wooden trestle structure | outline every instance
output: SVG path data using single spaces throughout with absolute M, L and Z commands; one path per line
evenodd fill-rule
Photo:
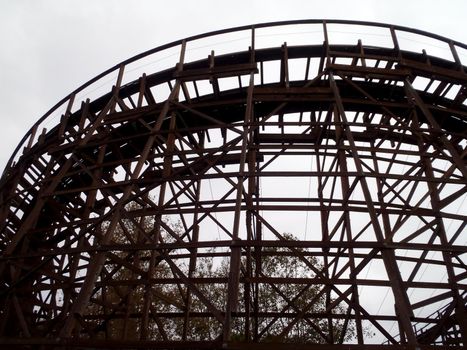
M 212 348 L 239 349 L 412 349 L 463 348 L 467 341 L 466 197 L 467 193 L 467 73 L 461 59 L 467 46 L 439 36 L 404 27 L 364 22 L 307 20 L 254 25 L 199 35 L 156 48 L 113 67 L 70 94 L 40 119 L 24 137 L 5 169 L 0 184 L 0 347 L 33 349 L 66 348 L 95 349 L 120 348 L 189 349 Z M 351 33 L 362 29 L 383 31 L 392 45 L 366 45 L 365 41 L 332 42 L 333 26 L 347 26 Z M 301 29 L 302 44 L 258 45 L 263 30 L 276 29 L 275 40 L 297 26 L 318 28 L 320 40 L 309 43 L 310 31 Z M 404 49 L 399 42 L 409 34 L 442 44 L 451 57 L 438 57 L 423 51 Z M 246 43 L 239 49 L 218 53 L 214 43 L 229 44 L 221 36 L 238 34 Z M 281 274 L 265 269 L 266 261 L 293 261 L 299 270 Z M 189 59 L 189 53 L 204 47 L 205 40 L 214 44 L 200 57 Z M 151 59 L 153 54 L 173 61 L 161 70 Z M 199 324 L 208 325 L 211 338 L 195 333 Z M 260 299 L 266 290 L 274 302 L 268 304 Z M 141 64 L 147 71 L 131 75 Z M 314 339 L 303 342 L 297 332 Z M 103 92 L 86 99 L 95 90 Z M 213 290 L 222 291 L 215 300 Z

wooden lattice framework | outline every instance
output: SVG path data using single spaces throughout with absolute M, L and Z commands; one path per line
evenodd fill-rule
M 148 51 L 111 68 L 70 94 L 34 125 L 21 142 L 7 166 L 0 181 L 0 345 L 30 348 L 265 348 L 377 349 L 428 349 L 449 346 L 461 349 L 467 340 L 466 194 L 467 190 L 467 74 L 460 58 L 467 46 L 439 36 L 407 28 L 374 23 L 310 20 L 254 25 L 195 36 Z M 356 42 L 332 42 L 332 25 L 383 31 L 392 43 L 389 47 Z M 304 43 L 259 47 L 260 30 L 277 29 L 276 38 L 297 26 L 319 28 L 321 39 L 311 44 L 305 37 L 311 32 L 300 30 Z M 209 50 L 205 58 L 187 59 L 188 52 L 200 42 L 238 33 L 248 38 L 244 47 L 222 54 Z M 262 269 L 263 259 L 276 254 L 296 260 L 305 267 L 303 275 L 272 276 Z M 401 37 L 414 34 L 446 46 L 450 59 L 401 48 Z M 298 326 L 320 338 L 313 344 L 291 344 L 288 335 Z M 223 259 L 227 267 L 224 275 L 200 276 L 196 268 L 205 261 L 217 264 Z M 218 335 L 213 339 L 201 339 L 192 332 L 194 321 L 207 320 Z M 262 287 L 274 292 L 281 310 L 263 308 L 258 296 Z M 159 54 L 171 61 L 169 68 L 153 70 L 147 59 Z M 207 290 L 217 285 L 227 291 L 220 302 L 213 300 Z M 147 72 L 132 79 L 130 66 L 141 64 Z M 310 288 L 316 288 L 315 297 L 302 301 L 299 296 Z M 84 93 L 96 89 L 107 89 L 93 98 L 83 98 Z M 295 286 L 301 292 L 286 296 L 283 286 Z M 298 240 L 286 240 L 284 226 L 297 236 Z M 167 273 L 161 277 L 155 271 L 164 264 Z M 384 294 L 376 307 L 368 300 Z M 178 333 L 171 328 L 176 320 L 181 325 Z M 331 331 L 338 323 L 341 333 L 337 336 Z M 133 225 L 122 237 L 127 222 Z M 318 298 L 324 307 L 315 309 Z

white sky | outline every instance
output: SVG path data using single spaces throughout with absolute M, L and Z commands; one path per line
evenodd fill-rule
M 467 44 L 467 0 L 436 1 L 430 0 L 318 0 L 246 0 L 224 1 L 217 0 L 173 1 L 72 0 L 0 0 L 0 138 L 2 146 L 0 152 L 0 173 L 21 138 L 36 120 L 67 94 L 97 74 L 125 59 L 156 46 L 195 34 L 246 24 L 293 19 L 329 18 L 373 21 L 403 25 L 436 33 Z

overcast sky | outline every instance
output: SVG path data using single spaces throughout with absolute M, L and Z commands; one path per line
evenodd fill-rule
M 359 1 L 299 0 L 246 0 L 224 1 L 218 0 L 176 1 L 66 0 L 0 0 L 0 117 L 2 122 L 0 128 L 0 170 L 4 168 L 7 160 L 22 137 L 35 121 L 67 94 L 97 74 L 123 60 L 148 49 L 181 38 L 204 32 L 241 25 L 280 20 L 320 18 L 330 18 L 375 21 L 403 25 L 436 33 L 462 42 L 467 43 L 467 0 L 436 1 L 430 0 L 363 0 Z

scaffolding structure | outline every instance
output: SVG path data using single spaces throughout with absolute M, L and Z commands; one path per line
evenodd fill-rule
M 99 75 L 63 99 L 31 128 L 13 154 L 0 181 L 0 345 L 28 349 L 105 349 L 112 348 L 199 349 L 203 348 L 236 349 L 412 349 L 463 348 L 467 341 L 466 201 L 467 195 L 467 69 L 461 60 L 467 52 L 467 45 L 411 28 L 366 22 L 307 20 L 252 25 L 204 34 L 167 44 L 129 59 Z M 449 53 L 445 56 L 402 46 L 411 35 Z M 365 39 L 350 41 L 348 34 L 388 39 L 389 45 L 366 44 Z

